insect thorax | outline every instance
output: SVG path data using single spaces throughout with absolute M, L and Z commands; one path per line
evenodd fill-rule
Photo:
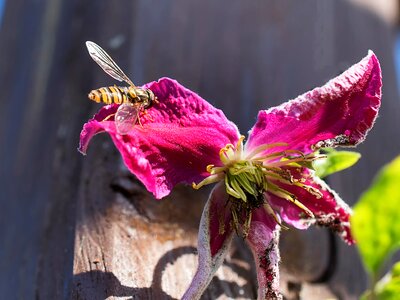
M 128 100 L 132 103 L 142 103 L 144 108 L 148 108 L 152 106 L 153 104 L 154 99 L 154 95 L 151 90 L 134 87 L 124 87 L 124 91 L 128 98 Z

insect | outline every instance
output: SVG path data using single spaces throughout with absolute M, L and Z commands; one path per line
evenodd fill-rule
M 118 133 L 122 135 L 127 134 L 137 122 L 141 125 L 139 114 L 149 108 L 153 106 L 155 102 L 158 102 L 156 97 L 150 89 L 143 89 L 135 86 L 134 84 L 114 61 L 100 46 L 93 42 L 87 40 L 86 45 L 90 55 L 95 62 L 110 76 L 117 80 L 126 82 L 129 86 L 115 86 L 104 87 L 91 91 L 88 96 L 88 98 L 98 103 L 102 102 L 106 104 L 120 104 L 114 117 L 117 130 Z

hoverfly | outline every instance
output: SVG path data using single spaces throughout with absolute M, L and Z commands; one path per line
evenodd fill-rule
M 126 82 L 129 86 L 115 86 L 104 87 L 91 91 L 88 96 L 88 98 L 98 103 L 102 102 L 106 104 L 120 104 L 114 117 L 117 131 L 121 135 L 127 134 L 137 122 L 141 125 L 139 114 L 140 112 L 153 106 L 157 99 L 153 92 L 149 89 L 143 89 L 135 86 L 131 80 L 127 76 L 108 54 L 99 46 L 93 42 L 87 40 L 86 45 L 90 55 L 95 62 L 110 76 L 117 80 Z

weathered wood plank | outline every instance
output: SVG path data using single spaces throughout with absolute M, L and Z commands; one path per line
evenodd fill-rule
M 84 42 L 90 36 L 95 37 L 98 27 L 81 25 L 98 12 L 99 5 L 94 1 L 89 5 L 84 5 L 79 1 L 28 1 L 7 1 L 0 34 L 1 38 L 0 75 L 2 87 L 2 108 L 0 112 L 0 152 L 2 158 L 0 172 L 1 191 L 0 234 L 1 238 L 0 257 L 0 290 L 3 299 L 68 299 L 70 292 L 69 284 L 72 280 L 73 254 L 76 209 L 75 205 L 78 192 L 81 156 L 76 150 L 81 125 L 93 108 L 88 101 L 82 101 L 82 97 L 92 85 L 86 74 L 86 67 L 92 64 L 83 56 Z
M 258 110 L 281 102 L 324 82 L 356 62 L 367 53 L 368 48 L 375 49 L 383 64 L 392 67 L 391 56 L 392 39 L 386 27 L 379 19 L 344 2 L 327 1 L 323 2 L 308 1 L 299 6 L 288 1 L 263 3 L 255 2 L 244 6 L 238 1 L 231 1 L 227 10 L 225 6 L 209 1 L 200 3 L 183 1 L 166 2 L 161 6 L 154 1 L 138 1 L 135 10 L 135 28 L 132 38 L 133 43 L 131 73 L 141 83 L 166 75 L 175 78 L 224 109 L 227 115 L 238 124 L 244 133 L 251 126 Z M 303 285 L 303 293 L 317 289 L 317 285 L 304 285 L 308 281 L 329 282 L 342 297 L 354 297 L 365 288 L 365 277 L 355 284 L 346 280 L 348 276 L 360 277 L 363 272 L 354 250 L 341 245 L 339 241 L 330 239 L 327 232 L 319 230 L 311 233 L 307 243 L 307 234 L 295 232 L 287 240 L 288 245 L 283 254 L 285 278 Z M 358 168 L 365 168 L 361 175 L 352 171 L 339 176 L 363 177 L 363 183 L 347 187 L 355 193 L 346 198 L 352 203 L 383 159 L 379 159 L 375 168 L 371 168 L 370 161 L 362 162 Z M 299 259 L 299 252 L 290 254 L 294 244 L 297 249 L 304 249 L 304 260 Z M 395 111 L 385 117 L 385 124 L 395 121 Z M 391 95 L 396 95 L 395 85 L 389 78 L 388 82 Z M 363 147 L 364 155 L 374 155 L 369 147 Z M 149 249 L 158 248 L 158 243 L 146 243 Z M 379 43 L 371 39 L 372 36 L 382 39 Z M 131 282 L 135 287 L 138 280 L 132 277 Z M 346 193 L 343 187 L 336 185 L 340 192 Z M 178 287 L 171 296 L 179 296 Z M 179 202 L 179 196 L 171 197 Z M 233 274 L 226 273 L 228 277 L 232 278 Z M 194 264 L 187 259 L 187 265 Z M 210 291 L 219 288 L 211 286 Z M 244 294 L 250 299 L 252 294 Z M 189 243 L 194 246 L 192 237 Z M 313 246 L 317 240 L 318 247 Z
M 103 149 L 103 155 L 88 157 L 88 165 L 84 170 L 78 205 L 77 233 L 75 247 L 73 299 L 103 299 L 110 296 L 132 296 L 139 299 L 161 299 L 180 298 L 194 273 L 196 265 L 196 251 L 197 229 L 202 207 L 206 198 L 205 193 L 195 193 L 187 187 L 179 187 L 167 200 L 155 201 L 142 185 L 123 171 L 118 171 L 118 156 L 113 149 Z M 226 269 L 237 269 L 241 271 L 235 277 L 235 281 L 229 280 L 225 282 L 224 277 L 214 281 L 215 288 L 208 292 L 208 298 L 214 298 L 220 294 L 229 293 L 236 297 L 239 290 L 254 296 L 253 285 L 244 285 L 244 279 L 239 277 L 240 273 L 248 274 L 249 264 L 239 258 L 239 264 L 234 257 L 226 263 Z M 99 167 L 98 172 L 92 173 L 95 165 Z M 101 147 L 101 142 L 97 141 L 94 146 Z M 251 255 L 247 250 L 246 255 Z
M 14 0 L 7 3 L 0 35 L 0 81 L 3 87 L 0 115 L 1 194 L 0 229 L 0 290 L 4 298 L 36 299 L 103 299 L 107 297 L 179 298 L 188 283 L 196 265 L 195 246 L 197 225 L 206 195 L 180 186 L 167 200 L 157 202 L 119 166 L 119 156 L 107 137 L 96 137 L 85 160 L 75 151 L 81 124 L 98 108 L 84 97 L 91 88 L 113 82 L 89 58 L 84 47 L 84 40 L 93 40 L 105 47 L 138 85 L 165 75 L 174 77 L 222 109 L 245 133 L 254 122 L 258 110 L 280 103 L 324 82 L 364 56 L 370 47 L 381 59 L 384 75 L 384 99 L 380 118 L 362 149 L 363 160 L 352 170 L 331 178 L 331 182 L 347 202 L 354 203 L 381 164 L 389 160 L 396 154 L 400 142 L 392 137 L 398 135 L 400 111 L 393 67 L 391 30 L 378 18 L 344 1 L 328 1 L 308 0 L 298 4 L 292 1 L 256 1 L 244 4 L 240 1 L 115 1 L 44 1 L 28 2 Z M 305 300 L 330 294 L 329 287 L 342 299 L 354 299 L 366 286 L 365 277 L 355 251 L 336 240 L 332 241 L 324 229 L 308 233 L 291 230 L 282 240 L 283 272 L 282 289 L 294 300 L 300 292 Z M 239 240 L 203 298 L 255 298 L 255 278 L 246 247 Z
M 38 283 L 39 266 L 44 260 L 41 252 L 46 233 L 45 228 L 50 220 L 48 210 L 51 205 L 63 204 L 62 196 L 52 203 L 50 196 L 52 192 L 52 175 L 55 171 L 53 163 L 57 158 L 54 149 L 58 124 L 57 102 L 50 101 L 57 92 L 59 86 L 52 76 L 56 67 L 53 63 L 54 53 L 57 37 L 57 23 L 59 19 L 61 1 L 53 1 L 51 5 L 45 1 L 39 2 L 7 1 L 1 28 L 1 38 L 0 75 L 2 87 L 2 108 L 0 112 L 0 144 L 1 164 L 0 173 L 1 191 L 0 234 L 1 238 L 0 263 L 0 289 L 2 297 L 6 299 L 31 299 L 38 295 Z M 71 274 L 71 264 L 73 228 L 70 227 L 71 221 L 76 218 L 66 210 L 59 214 L 66 222 L 59 229 L 58 234 L 65 234 L 65 239 L 58 238 L 59 252 L 55 252 L 45 258 L 50 260 L 63 253 L 69 254 L 69 260 L 59 261 L 56 268 L 57 272 L 51 285 L 47 284 L 48 290 L 58 287 L 61 292 L 68 268 Z M 70 168 L 64 175 L 74 170 L 74 162 L 70 160 Z M 49 272 L 45 277 L 49 277 Z

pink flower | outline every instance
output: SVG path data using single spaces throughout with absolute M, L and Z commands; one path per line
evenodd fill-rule
M 202 214 L 198 241 L 199 267 L 183 299 L 198 299 L 206 288 L 223 260 L 235 231 L 245 237 L 255 257 L 259 284 L 258 299 L 280 299 L 278 264 L 279 260 L 278 239 L 282 221 L 295 227 L 304 229 L 313 224 L 330 227 L 348 243 L 353 243 L 349 227 L 350 208 L 323 181 L 315 176 L 311 166 L 312 161 L 321 157 L 317 150 L 324 147 L 354 146 L 363 141 L 374 122 L 380 105 L 381 91 L 381 74 L 379 62 L 371 50 L 363 60 L 326 84 L 277 107 L 259 113 L 257 121 L 250 132 L 246 143 L 234 124 L 228 120 L 223 113 L 192 92 L 173 80 L 164 78 L 143 86 L 153 91 L 159 101 L 141 117 L 142 126 L 136 124 L 126 136 L 117 134 L 112 115 L 117 109 L 116 105 L 106 106 L 91 120 L 85 124 L 81 134 L 79 150 L 85 154 L 89 142 L 93 135 L 105 131 L 109 133 L 127 166 L 157 198 L 165 197 L 178 182 L 193 183 L 194 189 L 212 183 L 216 183 Z

